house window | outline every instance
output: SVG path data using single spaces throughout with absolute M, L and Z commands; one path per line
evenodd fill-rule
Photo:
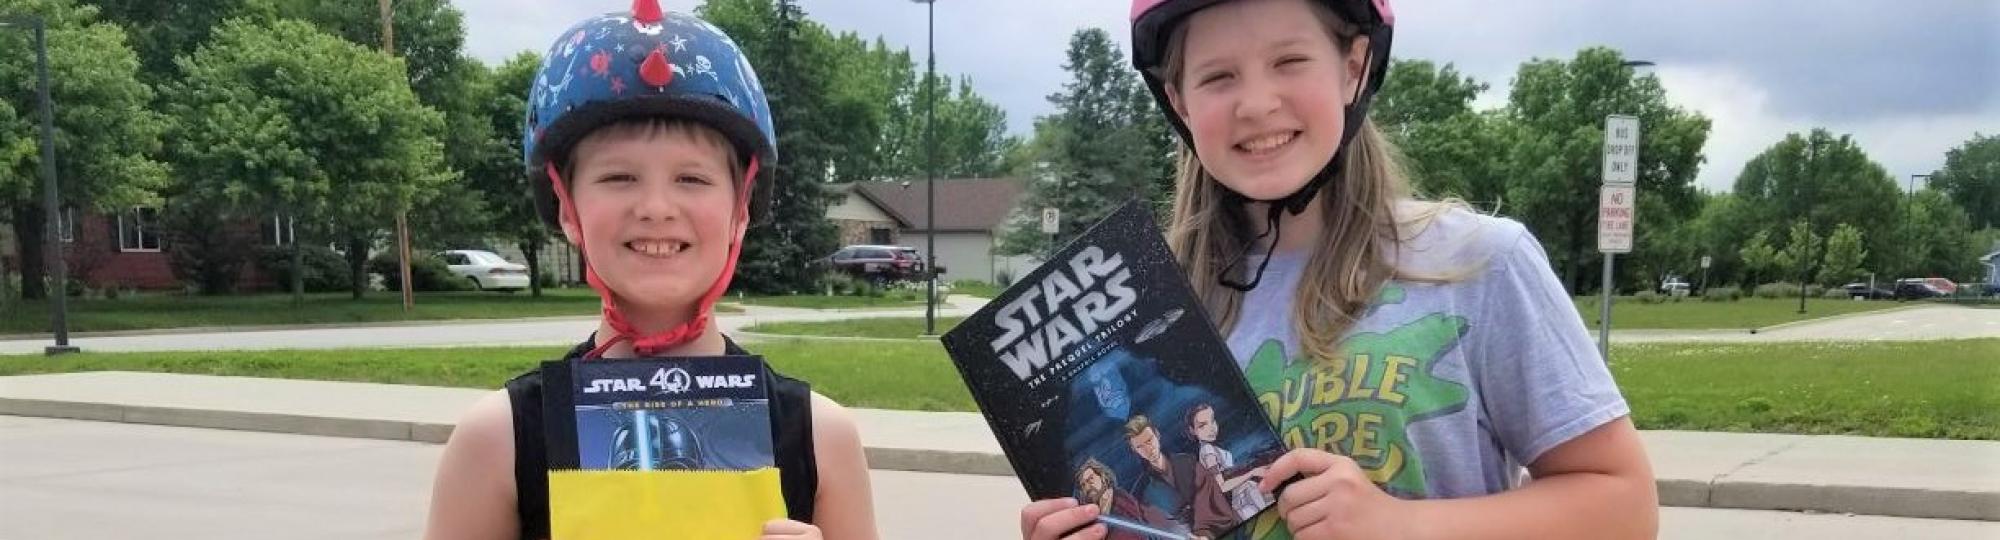
M 74 243 L 76 234 L 76 209 L 73 207 L 65 207 L 58 215 L 58 230 L 60 233 L 60 241 L 63 243 Z
M 118 236 L 120 252 L 156 252 L 161 250 L 161 241 L 158 220 L 158 209 L 150 208 L 135 208 L 128 212 L 121 213 L 118 218 Z
M 892 243 L 892 230 L 886 227 L 872 227 L 869 232 L 870 236 L 870 244 L 885 245 Z
M 262 238 L 268 245 L 279 246 L 289 245 L 296 241 L 295 230 L 295 219 L 288 217 L 274 217 L 260 225 Z

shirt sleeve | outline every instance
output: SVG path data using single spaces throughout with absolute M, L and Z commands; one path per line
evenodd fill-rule
M 1557 279 L 1539 242 L 1521 225 L 1509 221 L 1490 263 L 1478 279 L 1480 316 L 1475 324 L 1483 323 L 1484 331 L 1474 338 L 1476 361 L 1469 363 L 1489 421 L 1506 452 L 1522 465 L 1531 464 L 1547 451 L 1631 412 L 1566 290 Z

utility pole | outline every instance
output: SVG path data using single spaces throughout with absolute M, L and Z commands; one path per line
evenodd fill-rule
M 399 264 L 401 297 L 405 313 L 412 311 L 414 304 L 411 263 L 412 256 L 406 209 L 399 200 L 395 220 L 395 231 Z M 391 57 L 395 56 L 393 36 L 393 21 L 392 0 L 379 0 L 379 8 L 383 32 L 383 51 Z

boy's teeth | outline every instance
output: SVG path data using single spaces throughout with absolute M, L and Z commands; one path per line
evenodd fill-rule
M 635 242 L 627 244 L 634 250 L 652 256 L 665 256 L 675 254 L 685 249 L 687 244 L 677 242 Z

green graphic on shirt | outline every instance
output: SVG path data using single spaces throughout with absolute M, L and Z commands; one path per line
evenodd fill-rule
M 1301 358 L 1288 359 L 1282 343 L 1271 339 L 1255 350 L 1245 370 L 1246 379 L 1276 424 L 1282 440 L 1291 448 L 1312 447 L 1354 459 L 1375 483 L 1403 497 L 1423 497 L 1427 492 L 1423 465 L 1406 432 L 1411 423 L 1459 411 L 1467 404 L 1468 392 L 1462 384 L 1436 377 L 1433 373 L 1438 360 L 1457 343 L 1470 326 L 1464 317 L 1432 313 L 1380 333 L 1355 333 L 1341 343 L 1342 358 L 1318 361 Z M 1369 311 L 1404 300 L 1401 287 L 1388 286 Z

